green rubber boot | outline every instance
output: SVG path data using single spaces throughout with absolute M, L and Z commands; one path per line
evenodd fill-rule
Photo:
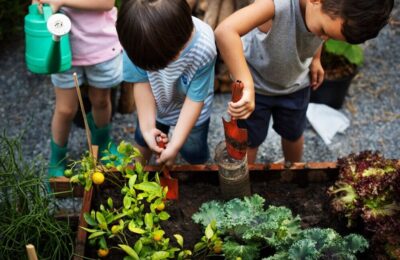
M 57 145 L 54 141 L 52 137 L 50 146 L 51 150 L 49 165 L 48 170 L 48 175 L 50 178 L 55 177 L 60 177 L 64 175 L 64 172 L 66 168 L 66 162 L 67 144 L 63 147 Z
M 112 154 L 116 155 L 118 154 L 116 145 L 115 144 L 112 140 L 110 136 L 111 130 L 111 124 L 109 124 L 101 128 L 98 128 L 95 124 L 94 119 L 92 113 L 88 113 L 87 116 L 88 123 L 91 133 L 91 140 L 93 145 L 97 145 L 99 148 L 99 158 L 103 157 L 104 156 L 108 154 L 104 151 L 106 151 L 108 148 L 111 153 Z

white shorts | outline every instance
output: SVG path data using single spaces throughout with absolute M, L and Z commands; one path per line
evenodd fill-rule
M 86 83 L 91 87 L 102 88 L 111 88 L 116 86 L 122 82 L 122 53 L 113 58 L 104 62 L 92 65 L 84 66 L 72 66 L 71 69 L 61 73 L 52 74 L 51 77 L 52 82 L 55 87 L 64 88 L 72 88 L 75 86 L 73 77 L 73 73 L 76 72 L 77 73 L 79 85 Z

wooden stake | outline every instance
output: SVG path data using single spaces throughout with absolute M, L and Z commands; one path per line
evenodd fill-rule
M 38 260 L 37 254 L 36 253 L 35 248 L 32 244 L 28 244 L 27 246 L 26 244 L 26 248 L 28 257 L 29 260 Z
M 86 114 L 82 98 L 79 86 L 78 77 L 77 79 L 77 75 L 74 71 L 73 75 L 75 86 L 75 87 L 77 91 L 78 98 L 81 109 L 85 127 L 86 134 L 89 150 L 91 155 L 94 156 L 91 141 L 91 136 L 90 131 L 87 120 L 86 115 Z

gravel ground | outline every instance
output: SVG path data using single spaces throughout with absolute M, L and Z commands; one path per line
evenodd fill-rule
M 350 127 L 342 134 L 336 134 L 330 147 L 326 145 L 308 123 L 305 133 L 305 144 L 304 161 L 335 161 L 338 157 L 367 149 L 380 150 L 387 158 L 400 158 L 400 66 L 399 62 L 400 58 L 400 10 L 399 1 L 395 1 L 396 5 L 391 24 L 384 29 L 376 39 L 371 40 L 364 44 L 365 50 L 365 63 L 360 72 L 351 85 L 349 93 L 341 110 L 351 121 Z M 53 88 L 48 76 L 35 75 L 27 71 L 24 61 L 24 41 L 7 42 L 0 51 L 0 128 L 10 136 L 14 136 L 23 133 L 23 147 L 28 160 L 32 159 L 37 156 L 49 157 L 50 125 L 54 104 L 54 97 Z M 229 94 L 216 94 L 208 141 L 212 157 L 217 143 L 223 139 L 221 116 L 224 112 L 229 98 Z M 133 131 L 136 114 L 123 115 L 116 113 L 113 119 L 113 137 L 117 142 L 124 140 L 133 142 Z M 268 137 L 260 149 L 257 162 L 272 162 L 280 160 L 282 156 L 279 136 L 271 130 Z M 69 154 L 71 158 L 77 159 L 86 148 L 86 142 L 84 130 L 73 126 L 69 141 Z M 178 163 L 185 163 L 179 159 Z

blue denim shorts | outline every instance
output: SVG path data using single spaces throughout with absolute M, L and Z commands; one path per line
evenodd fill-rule
M 302 136 L 303 133 L 306 126 L 306 113 L 310 97 L 310 87 L 307 87 L 291 94 L 279 96 L 268 96 L 256 94 L 255 99 L 255 109 L 248 119 L 238 121 L 240 127 L 247 128 L 248 130 L 248 146 L 254 148 L 262 144 L 267 136 L 270 119 L 272 115 L 273 121 L 273 128 L 281 137 L 290 141 L 295 141 Z
M 104 62 L 92 65 L 84 66 L 74 66 L 67 71 L 60 73 L 52 74 L 51 79 L 54 86 L 61 88 L 72 88 L 76 85 L 74 85 L 73 73 L 76 72 L 78 77 L 79 85 L 81 85 L 85 82 L 92 87 L 101 88 L 105 89 L 114 87 L 122 82 L 122 53 L 113 58 Z
M 182 156 L 188 163 L 193 164 L 200 164 L 204 163 L 208 160 L 209 156 L 209 150 L 207 141 L 210 118 L 200 125 L 193 127 L 180 151 L 179 151 Z M 144 139 L 140 130 L 139 122 L 137 122 L 137 126 L 135 132 L 135 140 L 137 144 L 144 147 L 148 147 Z M 157 121 L 156 124 L 156 128 L 162 131 L 163 133 L 168 134 L 170 126 L 164 124 Z

